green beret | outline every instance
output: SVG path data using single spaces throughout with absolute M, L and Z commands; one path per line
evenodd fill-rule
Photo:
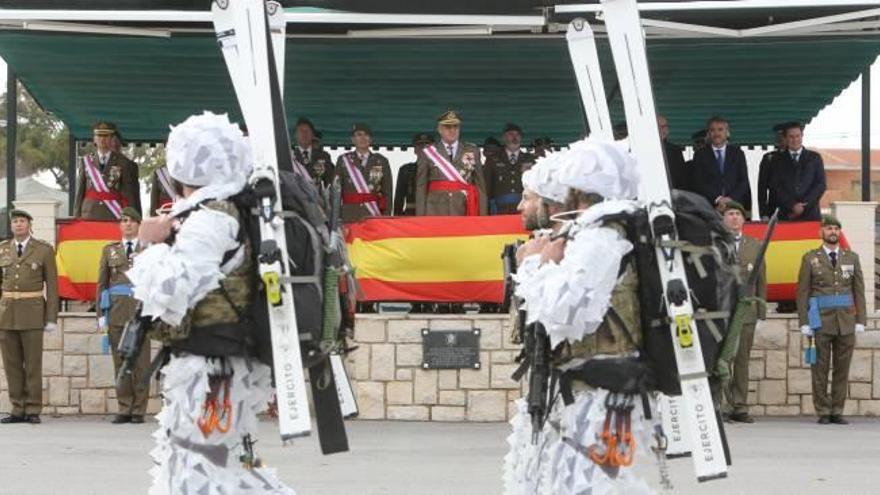
M 840 222 L 835 216 L 828 214 L 822 216 L 821 225 L 823 226 L 834 225 L 839 228 L 843 228 Z
M 371 136 L 373 135 L 372 130 L 368 124 L 364 123 L 355 123 L 352 128 L 352 134 L 357 133 L 355 132 L 361 131 Z
M 121 213 L 122 216 L 127 217 L 139 223 L 142 221 L 142 216 L 137 210 L 132 207 L 125 207 Z
M 746 210 L 742 204 L 733 200 L 729 200 L 726 204 L 724 211 L 726 212 L 732 209 L 739 210 L 743 216 L 747 216 Z
M 30 221 L 33 221 L 33 216 L 26 211 L 21 209 L 13 209 L 10 213 L 10 219 L 19 218 L 24 217 L 22 218 L 26 218 Z

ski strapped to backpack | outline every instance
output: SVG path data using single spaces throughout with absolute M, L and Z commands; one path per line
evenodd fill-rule
M 693 303 L 689 286 L 667 179 L 667 171 L 659 135 L 646 53 L 644 35 L 640 21 L 636 2 L 632 0 L 603 0 L 602 11 L 614 60 L 625 111 L 632 150 L 640 165 L 641 179 L 639 197 L 648 204 L 648 222 L 652 236 L 665 307 L 670 321 L 669 327 L 682 393 L 683 422 L 689 430 L 697 479 L 703 481 L 726 477 L 728 457 L 722 437 L 721 423 L 712 398 L 701 340 L 698 336 Z

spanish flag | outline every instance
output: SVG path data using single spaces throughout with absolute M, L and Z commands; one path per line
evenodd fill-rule
M 91 301 L 95 299 L 99 265 L 103 247 L 110 242 L 117 241 L 121 238 L 118 221 L 96 221 L 74 220 L 58 224 L 56 258 L 58 274 L 58 289 L 60 298 L 84 301 Z
M 504 245 L 529 237 L 517 215 L 502 216 L 373 218 L 347 226 L 346 240 L 357 280 L 363 293 L 359 299 L 366 301 L 501 302 L 503 297 L 503 268 L 501 256 Z
M 812 222 L 781 222 L 777 224 L 767 251 L 765 258 L 767 285 L 767 301 L 792 301 L 796 299 L 797 281 L 803 255 L 808 251 L 820 247 L 822 243 L 820 232 L 820 221 Z M 768 225 L 764 223 L 751 223 L 744 226 L 744 234 L 762 242 Z M 849 248 L 848 242 L 841 232 L 840 243 L 842 247 Z

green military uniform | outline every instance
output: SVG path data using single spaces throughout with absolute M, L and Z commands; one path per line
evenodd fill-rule
M 536 157 L 531 154 L 517 150 L 516 154 L 511 154 L 508 149 L 503 149 L 494 156 L 487 158 L 484 170 L 490 214 L 515 214 L 523 192 L 522 179 L 522 173 L 535 163 Z
M 420 216 L 465 216 L 467 212 L 467 194 L 462 190 L 432 190 L 432 184 L 437 183 L 449 182 L 449 179 L 428 156 L 424 150 L 419 156 L 417 163 L 416 194 L 416 214 Z M 450 156 L 449 149 L 450 145 L 441 141 L 432 145 L 439 155 L 449 161 L 467 183 L 476 187 L 478 215 L 486 215 L 488 210 L 483 170 L 479 149 L 476 145 L 459 141 L 453 144 L 455 154 Z M 457 125 L 461 122 L 456 114 L 451 111 L 445 113 L 438 119 L 441 125 L 453 122 Z
M 43 334 L 48 323 L 56 324 L 59 304 L 57 288 L 57 274 L 54 251 L 51 245 L 41 240 L 30 237 L 24 243 L 21 255 L 18 254 L 18 243 L 14 240 L 3 241 L 0 245 L 0 267 L 2 274 L 0 305 L 0 346 L 12 408 L 11 415 L 16 417 L 40 414 L 42 406 L 42 368 Z M 29 214 L 14 209 L 10 215 L 31 218 Z
M 125 326 L 135 315 L 137 303 L 131 295 L 131 287 L 125 272 L 131 268 L 134 256 L 142 250 L 136 239 L 132 239 L 110 243 L 103 248 L 99 269 L 99 276 L 97 286 L 97 315 L 102 328 L 106 328 L 109 336 L 116 374 L 122 364 L 121 356 L 116 352 Z M 128 416 L 143 416 L 146 412 L 148 397 L 148 388 L 140 385 L 150 365 L 150 345 L 144 345 L 133 367 L 131 375 L 124 378 L 117 383 L 118 414 Z
M 297 145 L 294 149 L 294 159 L 306 169 L 315 181 L 327 186 L 331 184 L 335 176 L 335 172 L 332 161 L 329 154 L 322 149 L 316 146 L 312 146 L 308 148 L 301 148 Z
M 753 344 L 757 320 L 764 320 L 766 316 L 766 306 L 752 302 L 752 306 L 743 319 L 743 324 L 740 336 L 739 346 L 734 360 L 733 373 L 729 400 L 733 414 L 746 414 L 748 410 L 748 389 L 750 352 Z M 737 242 L 736 254 L 740 272 L 740 280 L 744 282 L 748 279 L 754 269 L 761 243 L 750 237 L 741 235 Z M 755 296 L 760 299 L 766 300 L 766 264 L 762 264 L 756 283 Z
M 118 219 L 105 203 L 111 198 L 120 204 L 120 209 L 127 206 L 133 208 L 140 213 L 141 209 L 138 168 L 135 163 L 117 151 L 111 151 L 103 157 L 96 152 L 89 155 L 81 160 L 77 172 L 77 186 L 74 207 L 74 217 L 90 220 L 114 220 Z M 110 190 L 103 193 L 87 172 L 86 163 L 88 159 L 97 169 L 105 185 Z M 95 135 L 116 134 L 115 126 L 107 123 L 99 123 L 95 128 Z
M 341 184 L 343 199 L 341 214 L 343 223 L 355 222 L 374 216 L 364 203 L 359 200 L 353 199 L 358 191 L 344 161 L 345 155 L 353 165 L 359 169 L 363 178 L 371 193 L 380 197 L 382 201 L 374 201 L 382 215 L 391 216 L 393 208 L 392 196 L 393 192 L 393 177 L 389 163 L 385 156 L 378 153 L 368 152 L 365 162 L 355 150 L 340 156 L 337 161 L 336 168 Z
M 866 309 L 864 279 L 858 255 L 851 251 L 838 247 L 833 257 L 824 246 L 806 253 L 803 257 L 798 280 L 797 301 L 800 326 L 809 325 L 810 298 L 837 295 L 850 300 L 849 304 L 819 310 L 821 325 L 814 335 L 818 361 L 812 367 L 813 402 L 818 416 L 842 415 L 848 388 L 848 376 L 851 359 L 855 344 L 855 326 L 866 324 Z M 833 374 L 830 399 L 827 391 L 829 370 L 833 358 Z M 822 225 L 830 222 L 840 225 L 835 219 L 825 218 Z

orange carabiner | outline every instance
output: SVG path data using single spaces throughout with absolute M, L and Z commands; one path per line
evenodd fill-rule
M 204 410 L 202 416 L 197 421 L 197 425 L 206 438 L 211 434 L 218 423 L 216 413 L 216 401 L 212 399 L 206 401 L 203 407 Z
M 606 417 L 600 437 L 601 442 L 605 444 L 605 448 L 604 453 L 601 452 L 597 444 L 591 445 L 587 450 L 588 456 L 593 462 L 601 465 L 607 463 L 613 451 L 616 442 L 614 437 L 611 433 L 611 424 L 613 416 L 613 409 L 608 409 L 606 413 Z
M 220 417 L 221 419 L 225 421 L 225 424 L 221 423 L 219 419 L 216 422 L 216 429 L 222 433 L 226 433 L 230 430 L 232 423 L 232 417 L 233 415 L 231 403 L 227 395 L 224 400 L 224 403 Z

